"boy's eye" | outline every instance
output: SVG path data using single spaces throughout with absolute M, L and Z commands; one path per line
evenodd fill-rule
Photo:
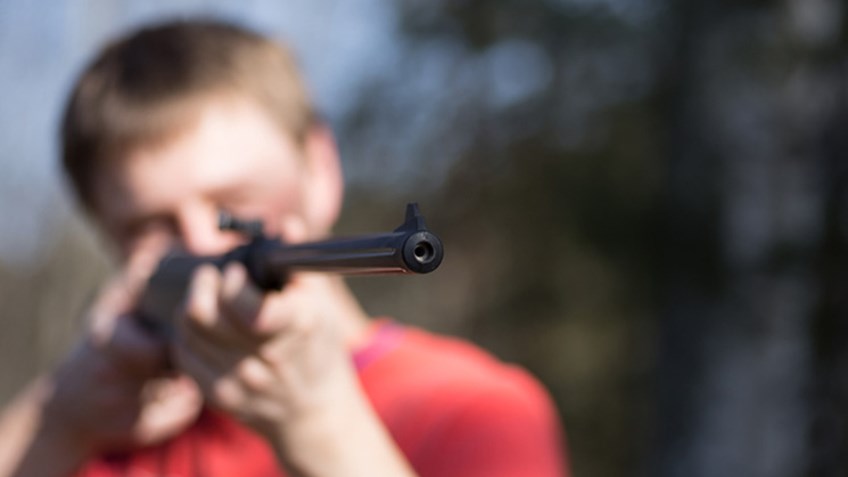
M 256 208 L 258 204 L 252 187 L 243 186 L 239 187 L 218 191 L 209 198 L 217 207 L 235 215 L 240 216 L 247 214 L 256 213 Z

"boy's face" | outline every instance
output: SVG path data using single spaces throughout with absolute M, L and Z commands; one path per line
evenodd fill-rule
M 317 127 L 308 135 L 303 145 L 298 145 L 259 108 L 249 101 L 236 99 L 210 100 L 200 112 L 195 123 L 163 143 L 133 149 L 98 171 L 94 183 L 95 214 L 124 257 L 141 248 L 164 242 L 181 244 L 187 251 L 197 254 L 219 254 L 245 240 L 237 234 L 217 229 L 219 210 L 225 210 L 241 219 L 262 219 L 267 234 L 288 236 L 296 235 L 298 239 L 315 238 L 326 234 L 334 223 L 340 209 L 342 183 L 336 151 L 332 138 L 326 130 Z

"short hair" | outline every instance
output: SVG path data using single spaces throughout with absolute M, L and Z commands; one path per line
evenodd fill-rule
M 264 109 L 283 131 L 300 143 L 318 119 L 292 54 L 283 46 L 247 29 L 212 20 L 181 20 L 145 27 L 110 44 L 83 71 L 69 97 L 61 123 L 62 164 L 82 205 L 91 211 L 95 208 L 92 186 L 96 170 L 104 160 L 111 160 L 133 148 L 157 143 L 183 131 L 187 122 L 191 121 L 205 102 L 220 96 L 247 97 Z

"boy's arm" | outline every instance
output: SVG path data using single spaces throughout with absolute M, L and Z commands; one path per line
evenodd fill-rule
M 130 266 L 124 273 L 108 284 L 88 313 L 90 326 L 74 349 L 54 371 L 37 380 L 18 395 L 0 414 L 0 477 L 68 475 L 97 453 L 119 447 L 150 444 L 174 435 L 192 423 L 200 411 L 202 403 L 199 392 L 189 379 L 178 376 L 163 376 L 167 359 L 167 346 L 124 313 L 133 307 L 134 291 L 141 280 L 133 280 L 136 271 Z
M 4 436 L 0 449 L 0 476 L 68 476 L 86 460 L 86 452 L 69 436 L 63 436 L 61 429 L 50 425 L 46 417 L 46 407 L 52 386 L 48 378 L 41 377 L 20 393 L 0 414 L 0 435 Z
M 267 433 L 266 437 L 276 452 L 280 463 L 295 475 L 324 476 L 360 476 L 381 475 L 399 477 L 413 477 L 417 475 L 384 426 L 358 385 L 351 383 L 347 390 L 339 393 L 340 404 L 291 420 L 275 432 Z

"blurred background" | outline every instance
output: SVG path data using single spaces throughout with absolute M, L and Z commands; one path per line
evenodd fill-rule
M 370 312 L 476 341 L 503 359 L 528 367 L 549 387 L 564 419 L 573 468 L 577 476 L 848 476 L 848 25 L 848 6 L 841 0 L 340 0 L 0 1 L 0 361 L 0 402 L 6 402 L 33 374 L 50 368 L 72 344 L 83 308 L 112 266 L 106 247 L 75 210 L 57 166 L 56 125 L 63 100 L 80 68 L 108 38 L 149 21 L 198 15 L 229 19 L 289 43 L 298 54 L 319 107 L 337 132 L 347 176 L 348 195 L 339 234 L 378 232 L 399 225 L 405 202 L 415 200 L 446 243 L 446 262 L 437 273 L 423 277 L 352 279 Z

